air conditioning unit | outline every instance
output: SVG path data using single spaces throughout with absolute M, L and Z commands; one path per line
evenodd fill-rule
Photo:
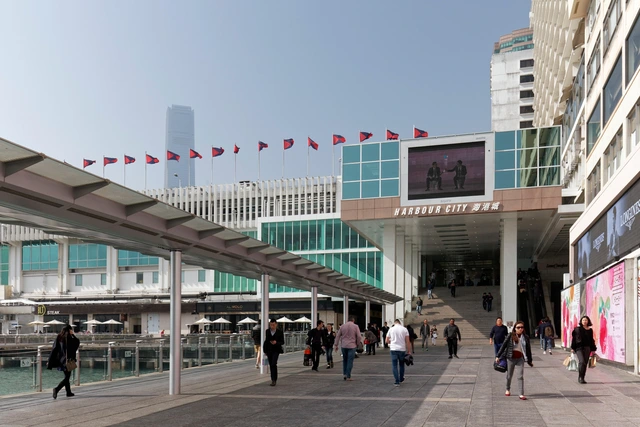
M 76 273 L 76 269 L 69 269 L 69 272 L 72 273 Z

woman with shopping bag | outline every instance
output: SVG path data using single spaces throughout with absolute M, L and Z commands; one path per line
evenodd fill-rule
M 514 371 L 517 371 L 517 377 L 520 393 L 519 397 L 522 401 L 527 399 L 524 395 L 524 364 L 526 363 L 533 368 L 532 356 L 529 336 L 524 333 L 524 322 L 517 321 L 511 333 L 506 338 L 496 356 L 495 362 L 498 364 L 503 357 L 507 360 L 507 366 L 506 389 L 505 396 L 510 396 L 511 381 L 513 377 Z
M 592 323 L 588 316 L 583 316 L 580 321 L 580 325 L 575 328 L 572 333 L 571 350 L 573 354 L 577 355 L 578 362 L 578 382 L 581 384 L 586 384 L 585 377 L 587 367 L 590 361 L 590 357 L 593 357 L 595 362 L 595 352 L 597 349 L 593 336 Z

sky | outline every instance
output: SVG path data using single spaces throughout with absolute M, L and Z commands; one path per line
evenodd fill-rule
M 223 147 L 226 154 L 214 160 L 213 183 L 231 183 L 234 179 L 234 143 L 241 148 L 236 158 L 237 180 L 258 180 L 258 140 L 270 144 L 261 154 L 261 179 L 277 179 L 282 177 L 283 139 L 294 138 L 295 146 L 286 152 L 285 175 L 290 178 L 307 176 L 307 136 L 319 144 L 319 151 L 310 153 L 310 177 L 332 174 L 332 133 L 344 135 L 349 145 L 359 143 L 358 131 L 373 132 L 372 142 L 382 140 L 386 128 L 410 139 L 413 126 L 426 130 L 431 136 L 490 131 L 490 62 L 494 42 L 502 35 L 529 25 L 530 0 L 397 1 L 365 0 L 313 2 L 307 1 L 196 1 L 64 1 L 0 0 L 0 53 L 0 137 L 80 167 L 84 158 L 99 161 L 86 170 L 102 176 L 102 156 L 119 157 L 119 163 L 105 167 L 107 178 L 122 184 L 124 153 L 137 159 L 126 171 L 126 186 L 140 190 L 144 188 L 144 152 L 162 159 L 160 164 L 148 167 L 148 188 L 163 187 L 166 107 L 174 104 L 191 106 L 195 112 L 195 145 L 204 158 L 195 162 L 197 186 L 211 183 L 211 146 Z M 335 150 L 336 172 L 341 151 Z

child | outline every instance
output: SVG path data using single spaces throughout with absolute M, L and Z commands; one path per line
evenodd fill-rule
M 431 329 L 430 331 L 431 335 L 432 345 L 434 346 L 436 345 L 437 333 L 437 327 L 434 325 Z

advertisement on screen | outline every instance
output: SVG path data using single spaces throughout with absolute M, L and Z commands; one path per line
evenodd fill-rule
M 625 280 L 624 261 L 587 280 L 585 288 L 586 314 L 591 320 L 593 324 L 594 339 L 598 348 L 596 353 L 602 358 L 622 363 L 626 363 L 625 316 L 625 298 L 624 294 Z
M 580 297 L 581 285 L 577 284 L 569 288 L 563 290 L 561 294 L 562 324 L 561 332 L 562 346 L 566 348 L 570 347 L 572 334 L 573 329 L 579 324 L 579 320 L 581 316 L 580 311 Z
M 471 196 L 481 196 L 485 194 L 485 141 L 478 142 L 412 147 L 408 148 L 407 195 L 407 200 L 417 200 L 436 199 Z

